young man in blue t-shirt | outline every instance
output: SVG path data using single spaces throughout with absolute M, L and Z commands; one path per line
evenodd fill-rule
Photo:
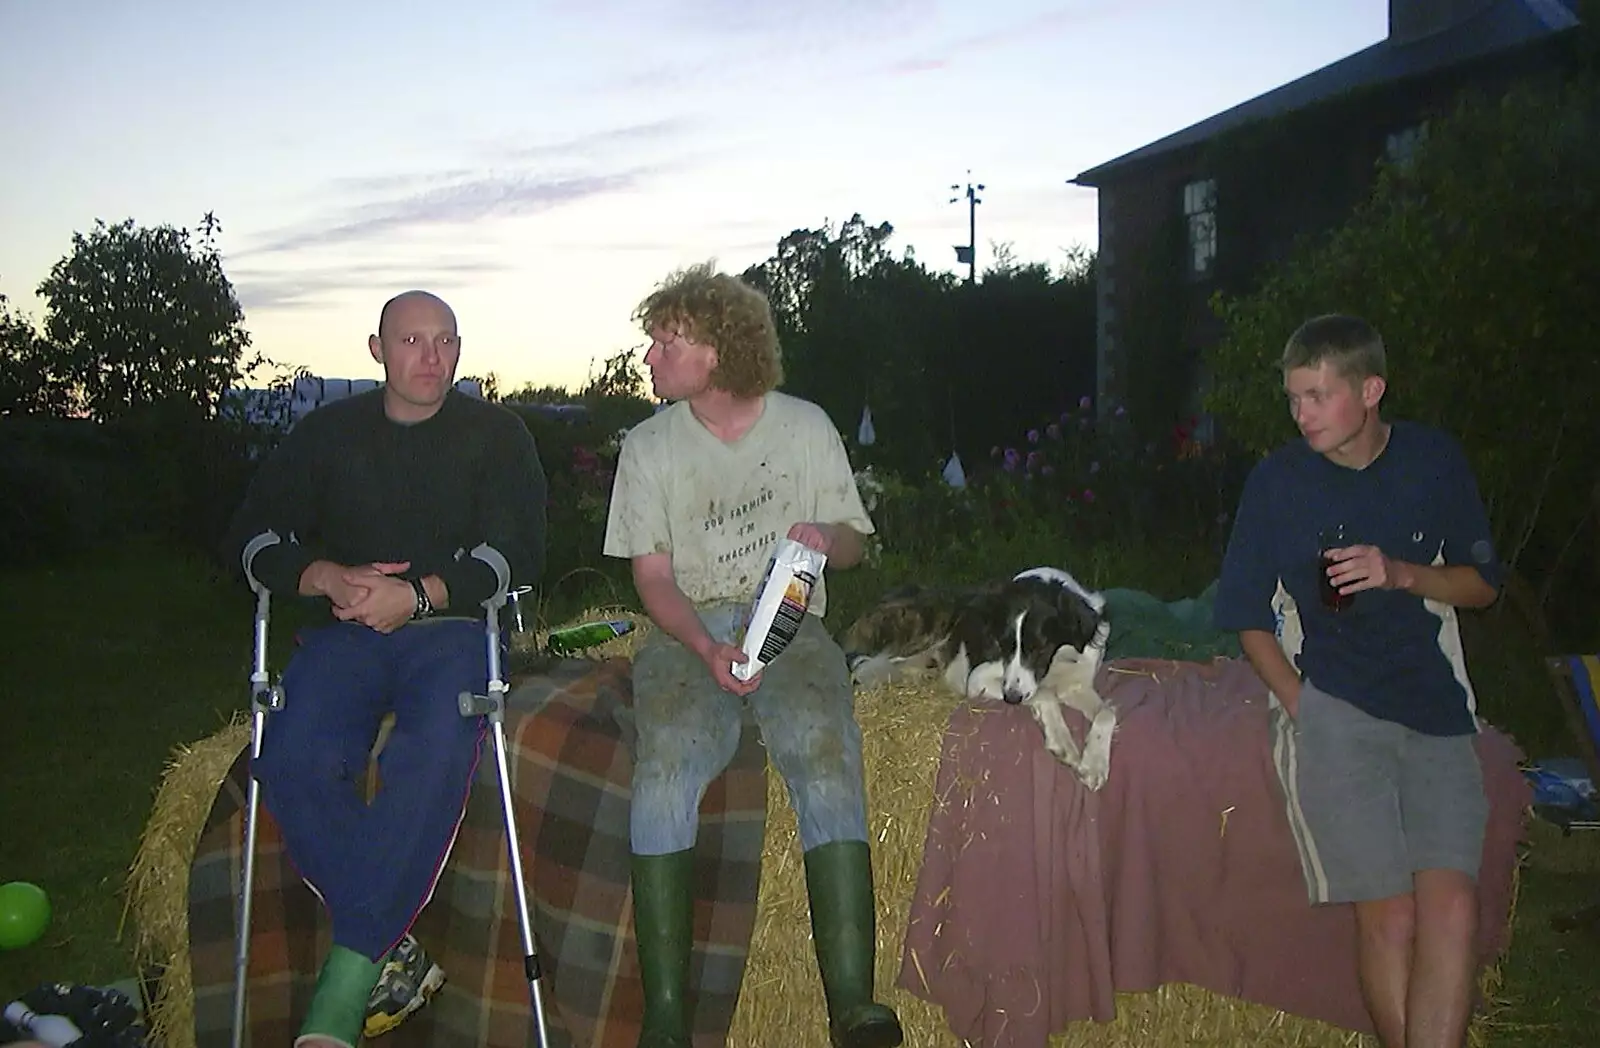
M 1360 985 L 1384 1046 L 1463 1045 L 1476 973 L 1477 877 L 1488 810 L 1475 745 L 1475 699 L 1462 656 L 1455 608 L 1484 608 L 1496 599 L 1502 575 L 1475 480 L 1458 442 L 1432 426 L 1383 420 L 1378 409 L 1386 388 L 1385 348 L 1376 330 L 1358 318 L 1332 314 L 1307 321 L 1290 337 L 1282 357 L 1282 373 L 1289 409 L 1302 437 L 1259 462 L 1246 483 L 1223 564 L 1215 611 L 1217 628 L 1239 631 L 1244 652 L 1274 696 L 1274 752 L 1311 902 L 1355 904 Z

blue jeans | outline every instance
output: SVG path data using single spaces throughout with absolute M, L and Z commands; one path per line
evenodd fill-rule
M 692 848 L 697 836 L 700 802 L 707 787 L 727 766 L 739 746 L 743 703 L 748 702 L 772 761 L 786 783 L 798 820 L 803 850 L 834 841 L 867 841 L 860 729 L 853 715 L 853 692 L 843 654 L 815 616 L 807 615 L 793 642 L 763 671 L 759 688 L 744 699 L 720 689 L 699 657 L 663 632 L 652 632 L 633 659 L 633 697 L 638 737 L 633 780 L 630 835 L 632 851 L 643 856 L 667 854 Z M 701 615 L 715 637 L 728 639 L 727 622 L 715 611 Z
M 252 770 L 260 780 L 264 803 L 278 824 L 291 862 L 329 910 L 333 941 L 377 961 L 406 934 L 436 885 L 463 815 L 485 730 L 485 717 L 461 717 L 457 697 L 464 690 L 483 693 L 487 685 L 486 641 L 481 622 L 445 620 L 404 626 L 386 636 L 356 623 L 337 623 L 304 632 L 284 674 L 285 706 L 267 718 L 260 758 Z M 392 709 L 397 718 L 379 759 L 381 787 L 369 806 L 364 790 L 371 749 L 383 715 Z

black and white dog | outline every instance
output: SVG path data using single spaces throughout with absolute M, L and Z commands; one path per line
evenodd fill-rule
M 1041 727 L 1047 749 L 1094 791 L 1106 781 L 1117 714 L 1094 689 L 1094 678 L 1104 656 L 1110 631 L 1103 595 L 1085 589 L 1066 570 L 1044 567 L 1023 572 L 1008 582 L 968 588 L 938 588 L 913 585 L 892 591 L 871 611 L 851 625 L 841 638 L 855 683 L 864 687 L 914 675 L 937 673 L 951 689 L 967 697 L 1026 704 Z M 1078 709 L 1091 723 L 1081 751 L 1062 717 L 1062 705 Z

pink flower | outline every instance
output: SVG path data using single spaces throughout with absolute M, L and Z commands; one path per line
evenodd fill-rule
M 1078 405 L 1079 410 L 1086 411 L 1090 410 L 1092 403 L 1091 396 L 1085 395 L 1080 398 Z
M 1093 503 L 1096 499 L 1095 493 L 1090 489 L 1085 489 L 1082 494 L 1082 498 L 1087 503 Z
M 1030 444 L 1038 444 L 1040 440 L 1040 433 L 1038 429 L 1030 429 L 1027 434 L 1027 439 Z

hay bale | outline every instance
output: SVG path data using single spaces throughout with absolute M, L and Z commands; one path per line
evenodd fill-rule
M 905 1027 L 907 1048 L 961 1048 L 938 1008 L 895 986 L 909 913 L 922 858 L 944 728 L 956 700 L 936 682 L 886 685 L 858 692 L 856 707 L 862 732 L 877 903 L 877 981 L 879 997 L 897 1010 Z M 153 970 L 161 977 L 149 1016 L 155 1042 L 170 1048 L 193 1048 L 193 988 L 188 956 L 187 903 L 189 869 L 200 833 L 222 779 L 249 739 L 249 720 L 237 720 L 215 736 L 174 751 L 128 880 L 140 970 Z M 796 820 L 781 776 L 771 774 L 769 781 L 767 820 L 756 921 L 743 985 L 727 1043 L 735 1048 L 783 1044 L 799 1048 L 828 1048 L 824 1000 L 811 942 L 808 904 Z M 1107 1024 L 1079 1023 L 1050 1039 L 1052 1048 L 1131 1048 L 1162 1044 L 1228 1048 L 1241 1043 L 1258 1043 L 1276 1048 L 1348 1048 L 1375 1043 L 1350 1031 L 1185 985 L 1168 985 L 1150 993 L 1117 995 L 1117 1020 Z M 616 607 L 599 607 L 572 621 L 629 616 L 637 629 L 590 651 L 589 659 L 630 658 L 653 627 L 645 616 Z M 1471 1045 L 1487 1044 L 1500 983 L 1499 968 L 1490 968 L 1480 980 L 1491 1013 L 1474 1018 Z M 537 655 L 548 633 L 529 633 L 511 636 L 512 663 Z
M 898 1010 L 909 1048 L 961 1048 L 962 1043 L 947 1027 L 942 1010 L 895 985 L 923 850 L 944 730 L 956 700 L 939 683 L 886 685 L 858 692 L 856 710 L 862 733 L 878 917 L 876 978 L 879 999 Z M 780 775 L 769 775 L 767 826 L 755 927 L 743 985 L 727 1043 L 734 1048 L 757 1048 L 780 1043 L 798 1048 L 828 1048 L 824 999 L 813 951 L 797 823 Z M 1109 1023 L 1079 1022 L 1050 1038 L 1051 1048 L 1141 1048 L 1154 1044 L 1225 1048 L 1248 1043 L 1284 1048 L 1350 1048 L 1377 1042 L 1345 1029 L 1184 984 L 1170 984 L 1148 993 L 1118 993 L 1116 1019 Z M 1501 980 L 1498 966 L 1485 971 L 1480 981 L 1490 1013 L 1476 1017 L 1470 1030 L 1473 1048 L 1487 1044 Z
M 133 949 L 138 970 L 155 984 L 146 1019 L 152 1042 L 171 1048 L 194 1048 L 194 995 L 188 948 L 189 873 L 198 841 L 225 776 L 250 740 L 250 719 L 241 715 L 215 734 L 191 745 L 177 747 L 168 763 L 128 875 L 128 911 L 133 921 Z
M 949 692 L 932 685 L 889 684 L 858 692 L 856 707 L 861 727 L 877 909 L 876 980 L 879 998 L 896 1009 L 905 1028 L 908 1047 L 943 1046 L 959 1048 L 959 1041 L 948 1031 L 940 1009 L 895 986 L 905 932 L 921 862 L 944 726 L 956 702 Z M 767 824 L 756 918 L 750 952 L 728 1042 L 732 1048 L 756 1048 L 780 1043 L 795 1048 L 828 1048 L 825 1003 L 811 939 L 808 904 L 797 823 L 781 775 L 769 774 Z

